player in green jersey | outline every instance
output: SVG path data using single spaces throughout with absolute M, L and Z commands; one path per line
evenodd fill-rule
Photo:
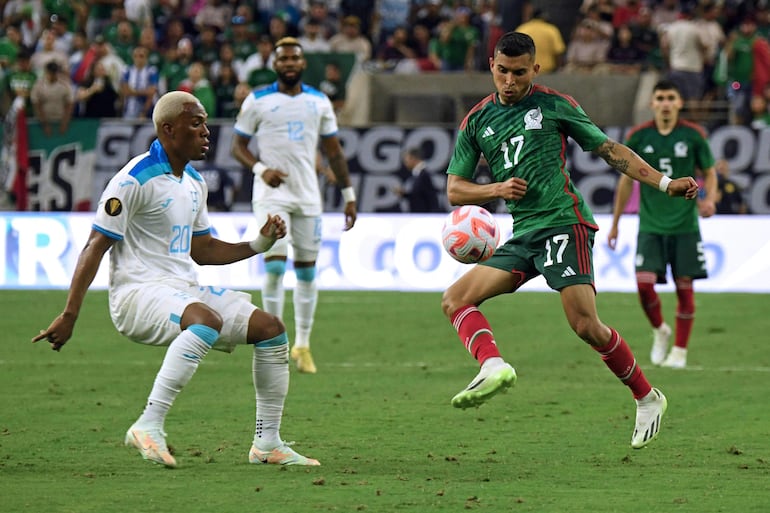
M 577 335 L 597 351 L 607 366 L 632 392 L 637 404 L 635 427 L 631 442 L 633 448 L 643 448 L 658 434 L 661 418 L 666 408 L 666 398 L 649 384 L 628 345 L 616 331 L 602 323 L 596 311 L 592 256 L 592 247 L 597 226 L 579 191 L 575 188 L 565 167 L 567 138 L 571 137 L 585 150 L 593 151 L 622 173 L 670 195 L 694 199 L 699 189 L 692 177 L 669 179 L 651 167 L 627 147 L 608 138 L 588 117 L 571 97 L 532 83 L 539 70 L 533 40 L 523 33 L 509 32 L 501 37 L 489 62 L 496 91 L 473 107 L 461 123 L 453 155 L 448 168 L 447 194 L 452 205 L 477 204 L 503 199 L 513 218 L 513 236 L 488 260 L 475 266 L 447 289 L 442 298 L 442 308 L 468 350 L 481 365 L 479 373 L 466 388 L 453 397 L 452 405 L 462 408 L 478 405 L 515 383 L 515 369 L 502 359 L 488 321 L 478 308 L 487 299 L 515 291 L 530 279 L 542 274 L 550 287 L 559 291 L 567 321 Z M 488 161 L 493 181 L 484 185 L 474 183 L 473 175 L 481 155 Z
M 651 101 L 654 119 L 630 129 L 626 144 L 650 164 L 662 170 L 670 178 L 692 177 L 698 169 L 703 173 L 705 197 L 696 203 L 671 200 L 648 189 L 640 190 L 639 230 L 637 237 L 636 266 L 636 279 L 640 303 L 653 329 L 653 343 L 650 357 L 653 364 L 673 368 L 686 367 L 687 348 L 694 319 L 695 310 L 693 280 L 707 277 L 706 265 L 699 228 L 698 215 L 709 217 L 716 212 L 717 182 L 715 162 L 703 129 L 699 126 L 680 118 L 683 100 L 675 84 L 662 80 L 654 86 Z M 670 265 L 676 288 L 677 301 L 675 345 L 668 352 L 672 329 L 664 321 L 659 297 L 654 288 L 656 283 L 666 283 L 666 269 Z M 633 183 L 627 176 L 621 176 L 617 186 L 612 226 L 608 235 L 608 244 L 613 251 L 617 244 L 619 220 L 631 194 Z

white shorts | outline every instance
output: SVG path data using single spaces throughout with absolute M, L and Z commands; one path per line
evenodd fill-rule
M 223 318 L 223 326 L 220 335 L 212 348 L 231 353 L 237 344 L 246 344 L 249 320 L 256 307 L 252 303 L 250 294 L 223 288 L 195 286 L 175 283 L 150 283 L 122 287 L 109 293 L 110 314 L 114 325 L 120 333 L 136 342 L 151 345 L 168 346 L 181 332 L 180 321 L 186 307 L 193 303 L 202 302 L 217 312 Z
M 287 229 L 287 236 L 282 239 L 277 240 L 270 250 L 264 253 L 264 257 L 287 257 L 289 245 L 291 245 L 294 262 L 315 262 L 321 247 L 322 221 L 321 216 L 309 216 L 294 212 L 290 212 L 284 207 L 261 205 L 254 210 L 258 225 L 261 228 L 267 218 L 267 214 L 278 215 L 285 221 Z

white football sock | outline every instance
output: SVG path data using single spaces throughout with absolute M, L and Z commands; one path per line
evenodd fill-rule
M 211 347 L 191 330 L 183 330 L 169 346 L 160 369 L 157 374 L 144 411 L 140 417 L 138 423 L 160 424 L 162 427 L 168 412 L 175 399 L 196 371 L 201 360 Z
M 307 281 L 298 280 L 294 290 L 293 297 L 295 320 L 295 338 L 294 347 L 309 347 L 310 343 L 310 339 L 318 297 L 318 293 L 316 280 Z
M 261 343 L 265 346 L 255 345 L 253 355 L 253 379 L 256 395 L 256 424 L 253 444 L 261 450 L 269 450 L 278 446 L 280 442 L 280 429 L 285 399 L 288 393 L 289 381 L 288 346 L 286 335 L 282 335 Z M 275 341 L 280 345 L 269 345 Z
M 262 298 L 263 308 L 265 312 L 270 313 L 282 319 L 283 317 L 285 289 L 283 282 L 284 274 L 268 273 L 266 274 L 262 292 Z

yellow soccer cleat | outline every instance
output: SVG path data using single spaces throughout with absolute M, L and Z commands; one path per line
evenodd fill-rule
M 317 372 L 310 349 L 307 347 L 296 347 L 296 346 L 291 349 L 290 354 L 291 359 L 295 361 L 299 372 L 313 374 Z

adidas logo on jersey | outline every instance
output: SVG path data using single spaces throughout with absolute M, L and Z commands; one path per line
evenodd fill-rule
M 486 138 L 495 134 L 494 130 L 489 126 L 488 125 L 482 134 L 482 139 Z
M 572 266 L 567 266 L 561 275 L 562 278 L 566 278 L 568 277 L 575 276 L 576 272 L 570 267 Z
M 644 153 L 654 153 L 654 149 L 651 145 L 647 145 L 643 150 Z

